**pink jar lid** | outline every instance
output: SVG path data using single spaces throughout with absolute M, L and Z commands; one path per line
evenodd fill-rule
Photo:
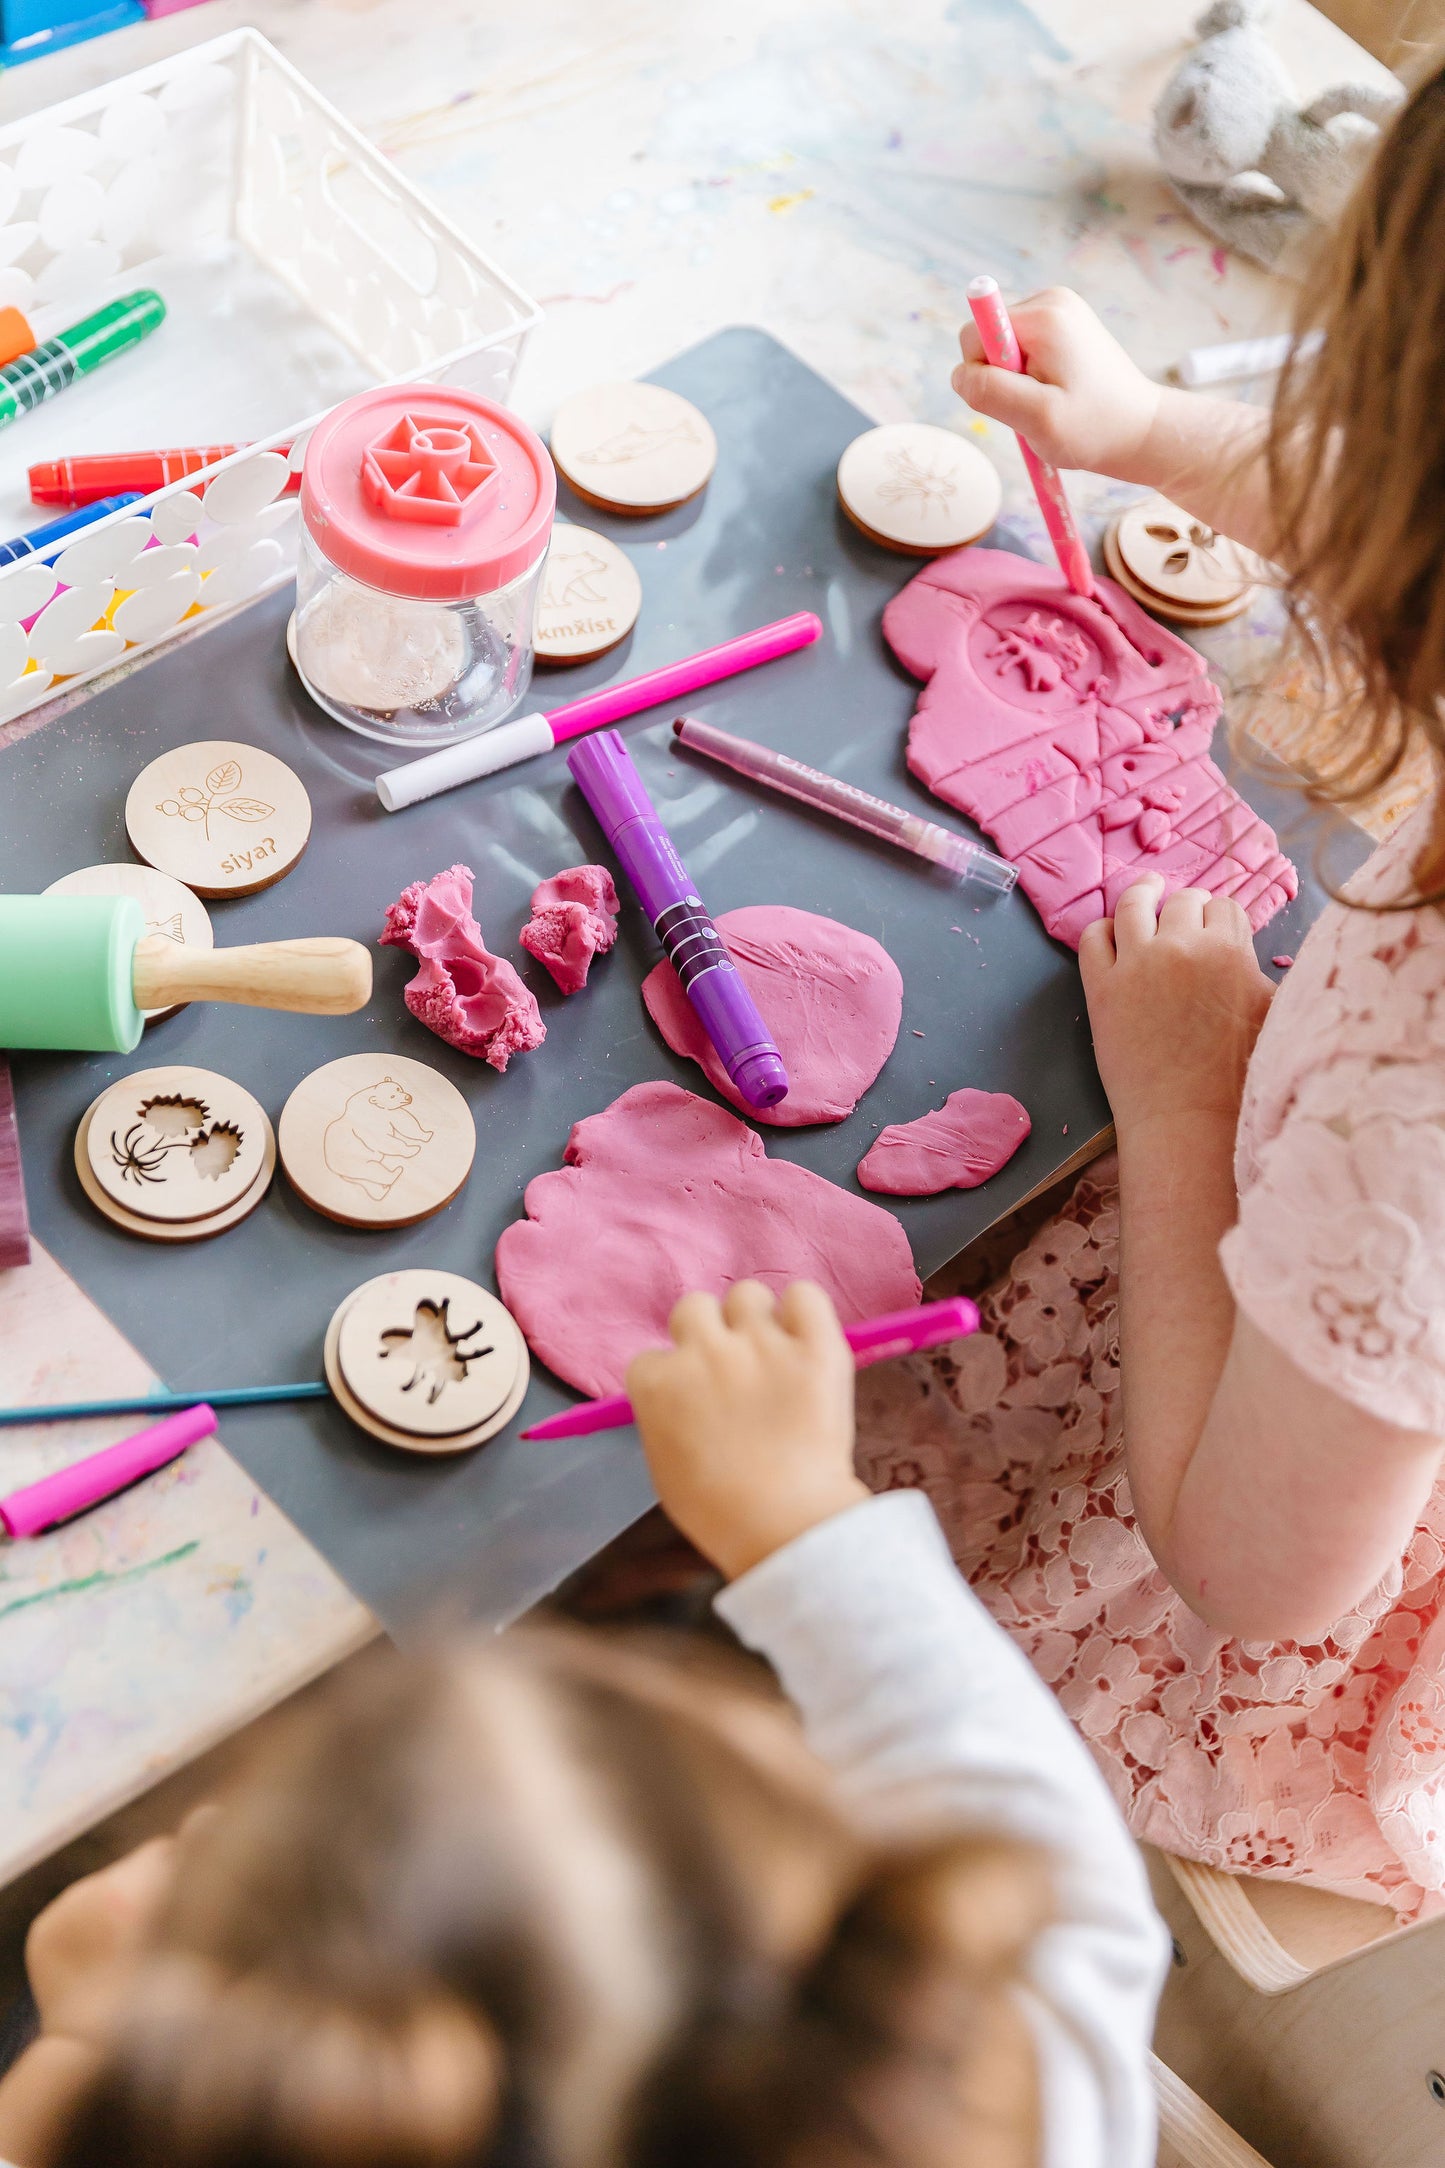
M 358 581 L 385 592 L 440 601 L 480 597 L 503 587 L 538 562 L 548 547 L 555 508 L 555 470 L 542 440 L 514 413 L 457 387 L 419 384 L 385 386 L 342 402 L 315 427 L 307 445 L 301 487 L 302 516 L 314 542 L 331 562 Z

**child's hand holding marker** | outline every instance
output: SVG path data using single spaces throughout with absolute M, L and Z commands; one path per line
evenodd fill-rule
M 1120 475 L 1143 452 L 1156 414 L 1161 388 L 1147 378 L 1084 300 L 1068 288 L 1051 288 L 1010 307 L 1009 314 L 1024 357 L 1024 373 L 1015 374 L 986 362 L 981 334 L 973 320 L 965 321 L 958 335 L 962 361 L 952 374 L 953 389 L 974 409 L 1025 437 L 1037 453 L 1056 466 Z
M 854 1361 L 827 1293 L 810 1282 L 795 1282 L 778 1298 L 756 1281 L 733 1285 L 721 1304 L 711 1294 L 691 1293 L 676 1306 L 668 1323 L 674 1346 L 638 1355 L 629 1368 L 626 1383 L 660 1501 L 676 1525 L 731 1581 L 814 1526 L 857 1504 L 870 1494 L 854 1472 Z

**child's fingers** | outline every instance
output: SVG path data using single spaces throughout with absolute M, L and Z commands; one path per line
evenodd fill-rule
M 746 1280 L 735 1283 L 728 1291 L 722 1305 L 722 1314 L 727 1326 L 736 1329 L 745 1329 L 774 1320 L 777 1307 L 776 1299 L 771 1290 L 758 1281 Z
M 1211 899 L 1208 891 L 1197 888 L 1183 888 L 1172 893 L 1164 903 L 1158 914 L 1159 931 L 1169 937 L 1202 932 L 1205 922 L 1205 910 Z
M 1240 945 L 1252 948 L 1253 938 L 1247 914 L 1234 897 L 1210 895 L 1204 907 L 1203 922 L 1207 930 L 1220 932 Z
M 784 1291 L 777 1305 L 778 1321 L 786 1331 L 797 1338 L 815 1345 L 842 1342 L 843 1334 L 832 1299 L 822 1287 L 812 1281 L 800 1280 L 791 1283 Z
M 726 1331 L 720 1304 L 715 1296 L 702 1291 L 695 1291 L 680 1299 L 671 1312 L 669 1319 L 669 1332 L 675 1345 L 680 1346 L 693 1342 L 720 1344 Z
M 1116 960 L 1114 921 L 1112 917 L 1105 917 L 1091 923 L 1084 929 L 1080 939 L 1078 950 L 1081 971 L 1087 981 L 1089 977 L 1100 974 Z
M 984 351 L 981 338 L 976 324 L 971 317 L 961 324 L 958 337 L 960 353 L 964 363 L 977 365 L 984 361 Z
M 1047 411 L 1056 396 L 1053 391 L 1026 374 L 1015 373 L 983 363 L 962 362 L 953 372 L 951 380 L 954 391 L 974 410 L 1021 434 L 1038 435 L 1047 425 Z
M 1114 915 L 1114 940 L 1119 955 L 1154 938 L 1157 931 L 1160 897 L 1165 883 L 1162 874 L 1148 874 L 1131 884 L 1117 899 Z

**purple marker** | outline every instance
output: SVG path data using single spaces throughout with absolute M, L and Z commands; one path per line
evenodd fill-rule
M 607 730 L 578 741 L 566 760 L 657 934 L 681 984 L 740 1096 L 753 1108 L 769 1108 L 785 1098 L 790 1085 L 782 1059 L 715 926 L 704 907 L 619 733 Z

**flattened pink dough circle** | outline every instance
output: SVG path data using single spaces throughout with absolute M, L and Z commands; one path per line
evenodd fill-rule
M 908 766 L 934 794 L 974 819 L 1020 870 L 1020 882 L 1052 935 L 1076 948 L 1085 926 L 1113 911 L 1121 890 L 1146 872 L 1163 876 L 1166 894 L 1190 885 L 1237 898 L 1256 932 L 1298 891 L 1297 875 L 1269 827 L 1236 795 L 1208 754 L 1222 698 L 1195 650 L 1151 619 L 1113 580 L 1098 578 L 1096 600 L 1065 589 L 1057 571 L 1009 553 L 972 547 L 936 560 L 906 585 L 884 609 L 883 633 L 903 665 L 925 681 L 908 734 Z
M 608 952 L 616 942 L 619 901 L 611 874 L 604 866 L 586 864 L 562 871 L 538 884 L 531 896 L 531 917 L 519 934 L 520 945 L 541 962 L 565 996 L 584 988 L 593 956 Z
M 387 910 L 380 943 L 409 949 L 420 966 L 403 993 L 408 1011 L 447 1043 L 504 1073 L 512 1054 L 534 1050 L 547 1036 L 536 1001 L 510 962 L 490 954 L 472 910 L 473 871 L 458 863 L 428 881 L 411 883 Z
M 912 1196 L 934 1195 L 951 1188 L 966 1189 L 981 1185 L 1001 1169 L 1030 1135 L 1031 1123 L 1027 1110 L 1012 1095 L 965 1088 L 950 1094 L 944 1106 L 908 1123 L 884 1127 L 858 1167 L 857 1179 L 864 1188 L 877 1193 Z
M 595 1397 L 621 1389 L 628 1362 L 639 1351 L 667 1344 L 667 1317 L 682 1294 L 700 1288 L 720 1295 L 740 1278 L 754 1277 L 778 1292 L 795 1278 L 812 1278 L 829 1290 L 844 1323 L 911 1306 L 922 1298 L 907 1238 L 896 1217 L 801 1167 L 767 1157 L 761 1138 L 733 1115 L 667 1081 L 636 1085 L 601 1112 L 574 1125 L 561 1168 L 535 1177 L 524 1194 L 527 1217 L 506 1228 L 496 1248 L 498 1288 L 536 1356 L 577 1390 Z
M 901 1020 L 903 983 L 895 962 L 875 939 L 826 917 L 788 906 L 764 904 L 724 913 L 715 923 L 780 1052 L 789 1077 L 789 1094 L 772 1109 L 750 1109 L 732 1084 L 669 962 L 657 965 L 641 988 L 647 1009 L 673 1052 L 698 1063 L 716 1090 L 751 1119 L 773 1126 L 798 1126 L 844 1120 L 878 1076 L 895 1045 Z

